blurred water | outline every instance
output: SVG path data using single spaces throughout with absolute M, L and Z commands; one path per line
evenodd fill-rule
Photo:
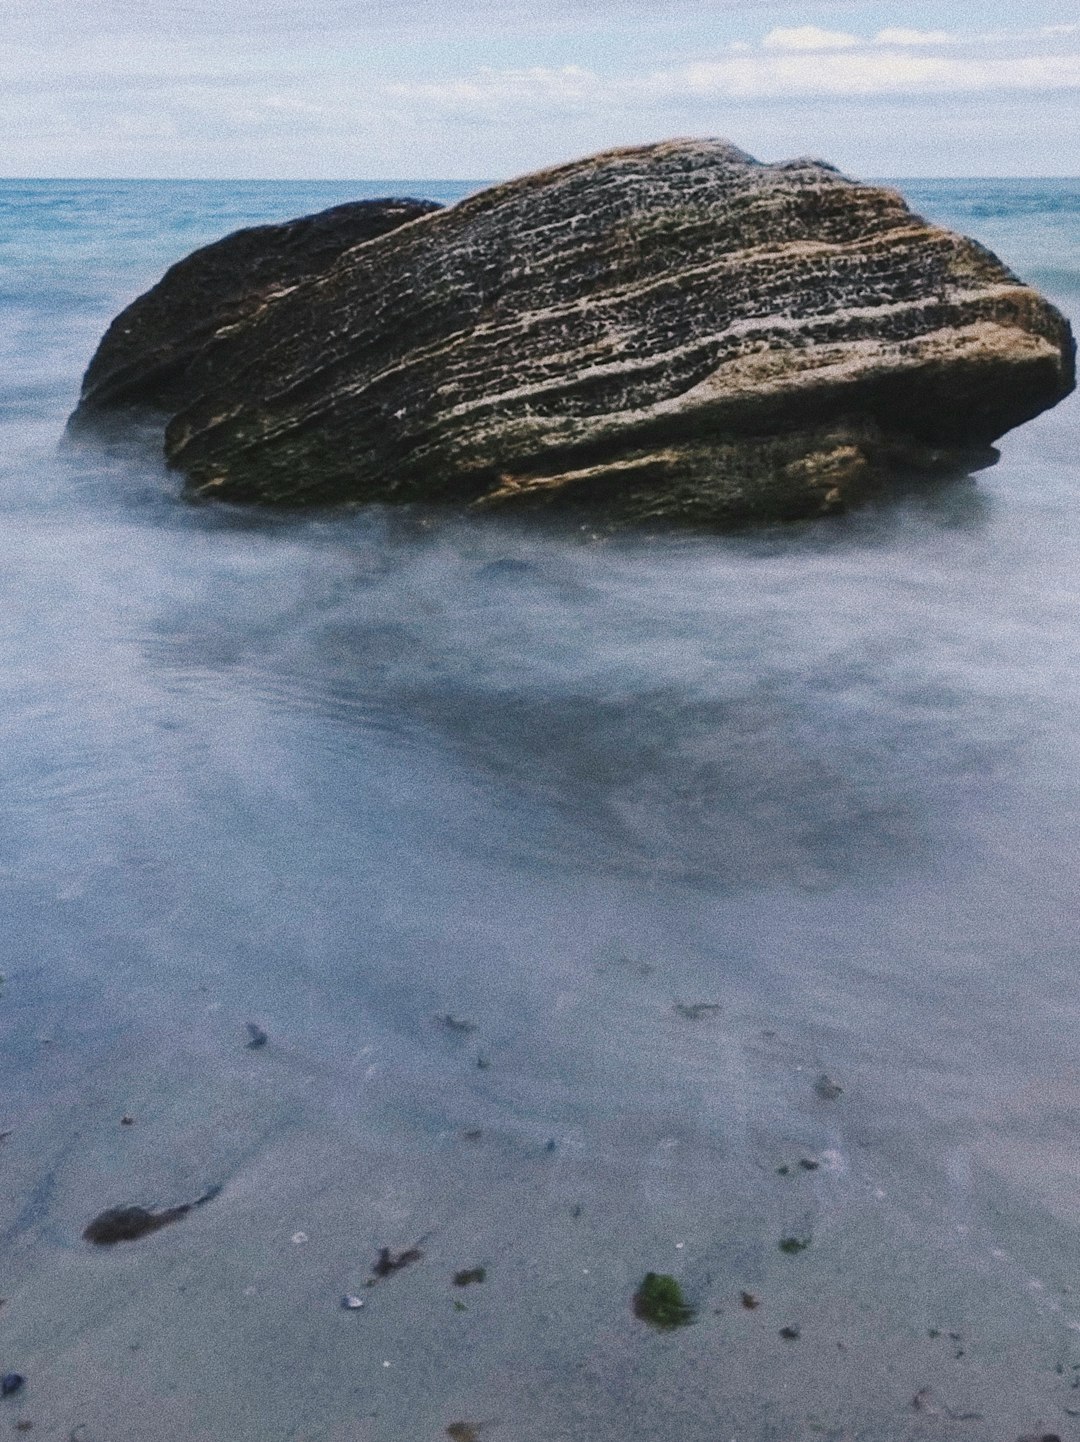
M 230 229 L 380 192 L 461 195 L 467 186 L 0 182 L 0 708 L 0 896 L 0 1370 L 25 1373 L 27 1388 L 0 1404 L 0 1426 L 78 1442 L 422 1441 L 466 1421 L 492 1442 L 682 1442 L 1075 1435 L 1080 1404 L 1080 1002 L 1078 959 L 1080 412 L 1075 398 L 1004 441 L 1002 463 L 974 480 L 885 497 L 849 517 L 733 537 L 619 537 L 418 512 L 287 518 L 190 506 L 146 455 L 57 450 L 82 370 L 110 316 L 189 249 Z M 1080 182 L 906 183 L 916 209 L 983 239 L 1075 316 L 1080 307 Z M 223 1194 L 173 1227 L 113 1250 L 91 1250 L 79 1234 L 105 1206 L 186 1202 L 217 1182 Z M 696 1326 L 663 1336 L 633 1318 L 629 1298 L 646 1270 L 675 1273 L 700 1313 Z M 366 1290 L 377 1253 L 421 1240 L 424 1260 Z M 458 1291 L 451 1274 L 481 1264 L 486 1282 Z M 844 1088 L 832 1101 L 814 1091 L 823 1072 Z M 266 1047 L 247 1050 L 249 1020 L 269 1033 Z M 785 1236 L 812 1239 L 797 1257 L 779 1250 Z

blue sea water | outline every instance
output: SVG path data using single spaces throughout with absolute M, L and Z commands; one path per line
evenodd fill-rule
M 0 973 L 0 1371 L 25 1374 L 25 1387 L 0 1403 L 0 1429 L 80 1442 L 433 1442 L 464 1423 L 484 1442 L 720 1442 L 1080 1435 L 1080 409 L 1076 397 L 1003 440 L 999 466 L 976 477 L 887 495 L 842 518 L 736 536 L 604 536 L 443 514 L 381 511 L 293 519 L 185 504 L 175 479 L 149 458 L 58 446 L 84 367 L 109 319 L 176 259 L 230 229 L 380 192 L 457 198 L 469 185 L 0 181 Z M 1080 312 L 1080 181 L 899 181 L 917 210 L 978 237 L 1075 318 Z M 110 1205 L 174 1206 L 221 1185 L 221 1195 L 152 1237 L 99 1250 L 80 1239 L 87 1221 Z M 698 1314 L 693 1327 L 657 1334 L 632 1315 L 633 1290 L 648 1270 L 676 1275 Z M 381 1248 L 424 1256 L 368 1288 Z M 477 1266 L 486 1280 L 456 1288 L 453 1273 Z

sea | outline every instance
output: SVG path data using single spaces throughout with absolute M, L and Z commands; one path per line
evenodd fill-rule
M 1002 440 L 999 464 L 974 476 L 891 488 L 842 516 L 733 534 L 608 532 L 588 524 L 374 508 L 291 516 L 189 502 L 153 450 L 62 443 L 84 369 L 110 319 L 179 257 L 231 230 L 381 193 L 460 198 L 472 184 L 5 180 L 0 182 L 0 1351 L 0 1434 L 75 1442 L 870 1442 L 1080 1437 L 1080 403 L 1075 396 Z M 1080 314 L 1080 180 L 899 180 L 917 212 L 975 236 L 1076 319 Z M 183 1209 L 159 1230 L 105 1247 L 83 1239 L 86 1225 L 109 1208 Z M 648 1273 L 676 1280 L 688 1325 L 655 1329 L 634 1302 Z

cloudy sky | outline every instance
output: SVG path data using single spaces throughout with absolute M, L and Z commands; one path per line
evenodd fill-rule
M 893 0 L 854 0 L 796 7 L 766 0 L 259 0 L 0 0 L 0 175 L 325 178 L 497 178 L 608 146 L 677 135 L 723 135 L 764 159 L 820 154 L 856 176 L 1080 174 L 1080 0 L 897 3 Z

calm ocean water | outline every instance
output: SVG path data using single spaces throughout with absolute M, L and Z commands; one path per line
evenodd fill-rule
M 0 1367 L 28 1380 L 0 1405 L 0 1426 L 63 1442 L 434 1442 L 462 1422 L 484 1442 L 700 1442 L 1080 1436 L 1080 414 L 1076 397 L 1003 441 L 1000 465 L 974 478 L 889 496 L 840 519 L 737 536 L 622 537 L 387 511 L 292 520 L 184 504 L 174 478 L 147 459 L 57 448 L 84 367 L 109 319 L 178 257 L 228 230 L 369 194 L 462 195 L 466 185 L 0 181 L 0 771 Z M 980 238 L 1075 318 L 1080 314 L 1080 181 L 902 182 L 917 210 Z M 218 1184 L 222 1194 L 165 1231 L 109 1250 L 89 1247 L 80 1232 L 104 1207 L 182 1204 Z M 698 1323 L 660 1335 L 632 1316 L 630 1296 L 648 1269 L 679 1277 Z M 424 1256 L 368 1289 L 381 1248 Z M 478 1266 L 486 1280 L 458 1289 L 453 1273 Z

